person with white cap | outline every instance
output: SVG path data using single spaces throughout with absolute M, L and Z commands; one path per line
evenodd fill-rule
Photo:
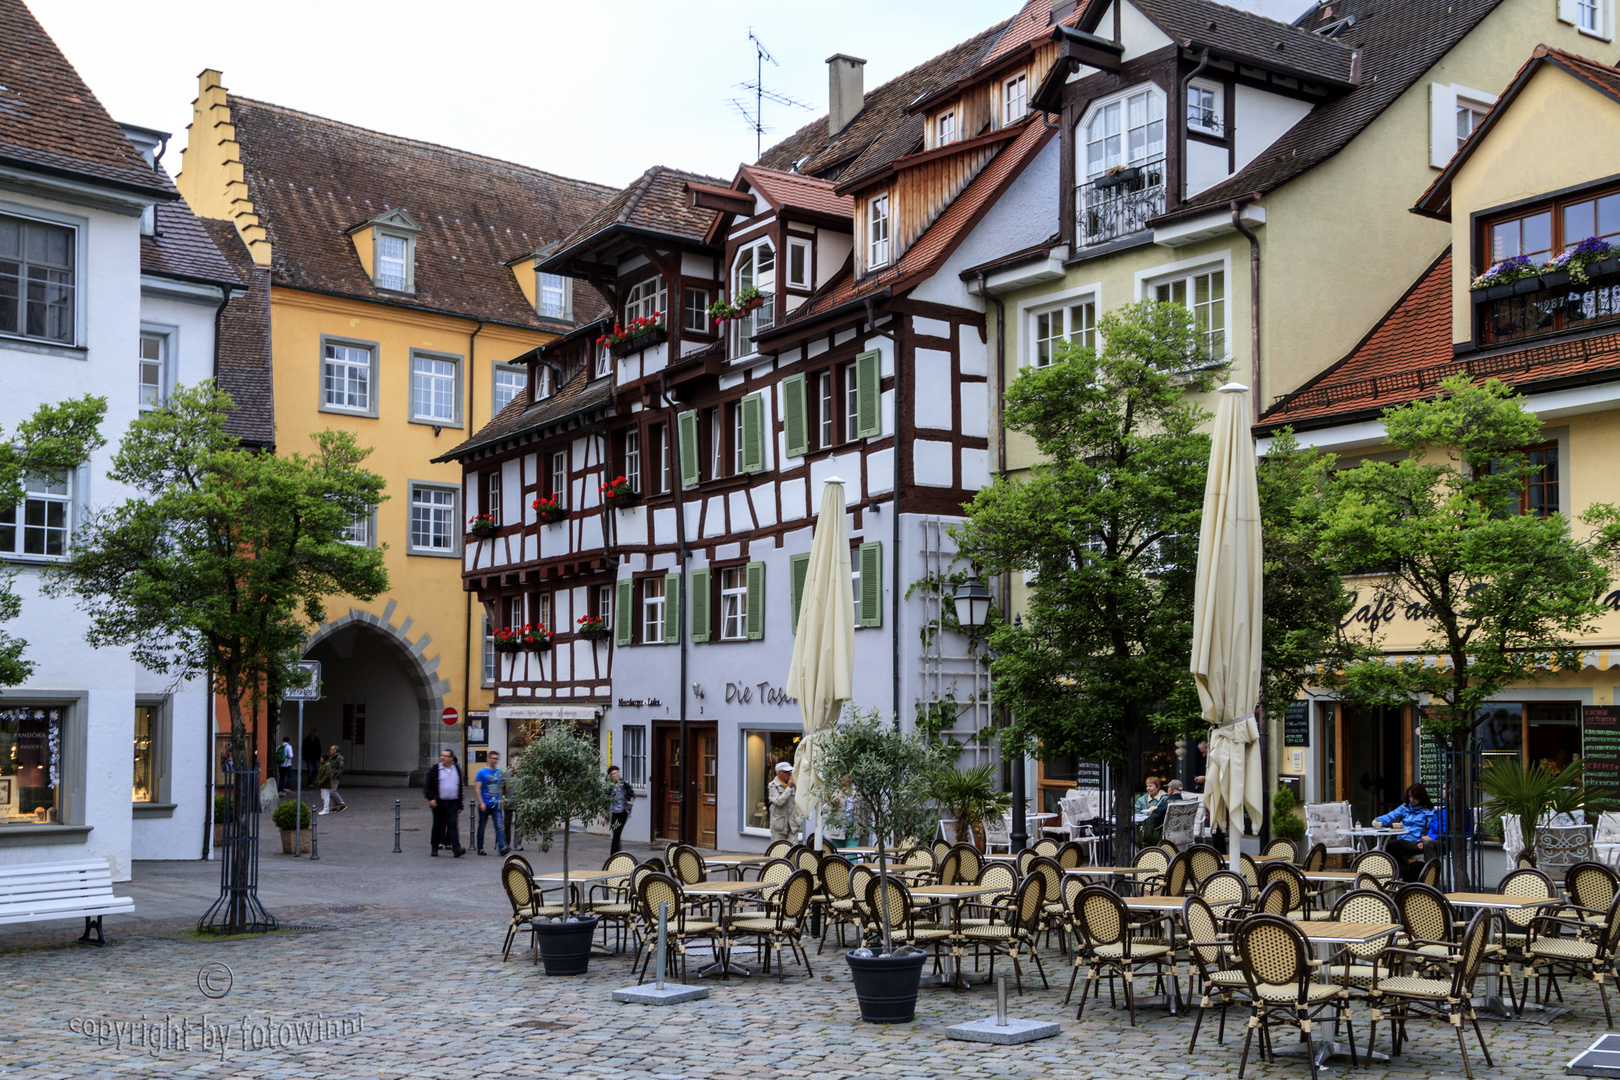
M 796 807 L 796 794 L 792 773 L 792 764 L 786 760 L 776 763 L 774 777 L 768 785 L 769 820 L 772 840 L 797 841 L 802 822 Z

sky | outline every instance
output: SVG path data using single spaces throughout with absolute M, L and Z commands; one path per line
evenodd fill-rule
M 865 86 L 869 90 L 1018 11 L 1020 0 L 819 0 L 813 5 L 764 5 L 721 0 L 664 1 L 460 0 L 454 3 L 413 0 L 272 0 L 268 3 L 198 4 L 192 0 L 25 0 L 115 120 L 174 133 L 164 164 L 177 173 L 200 70 L 218 68 L 230 92 L 397 135 L 430 141 L 620 188 L 655 163 L 731 178 L 738 163 L 755 159 L 755 133 L 731 102 L 735 97 L 753 111 L 753 93 L 736 85 L 756 79 L 751 28 L 778 63 L 764 65 L 765 88 L 807 104 L 809 110 L 765 102 L 766 147 L 827 111 L 827 56 L 840 52 L 866 59 Z

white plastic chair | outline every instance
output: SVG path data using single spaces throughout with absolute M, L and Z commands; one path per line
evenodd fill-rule
M 1010 812 L 995 822 L 986 821 L 984 825 L 985 839 L 985 854 L 993 854 L 997 848 L 1003 849 L 1006 853 L 1011 854 L 1011 835 L 1012 821 Z
M 1350 804 L 1346 801 L 1327 803 L 1309 803 L 1305 805 L 1307 850 L 1317 843 L 1323 843 L 1328 854 L 1356 854 L 1356 849 L 1352 838 L 1346 835 L 1346 831 L 1353 826 Z
M 1596 828 L 1593 846 L 1598 859 L 1612 866 L 1620 859 L 1620 813 L 1609 811 L 1601 813 Z

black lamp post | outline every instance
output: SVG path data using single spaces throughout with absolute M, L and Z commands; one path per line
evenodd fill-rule
M 976 578 L 970 578 L 956 588 L 953 599 L 958 622 L 971 637 L 976 638 L 988 623 L 993 598 L 987 587 Z M 1028 845 L 1025 764 L 1023 754 L 1014 754 L 1010 760 L 1012 775 L 1013 822 L 1010 835 L 1011 847 L 1014 852 L 1022 851 Z M 994 660 L 995 653 L 987 648 L 986 653 L 987 660 Z

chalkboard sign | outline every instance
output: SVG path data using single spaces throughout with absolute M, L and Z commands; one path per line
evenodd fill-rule
M 1610 706 L 1582 707 L 1582 741 L 1586 780 L 1592 787 L 1605 789 L 1613 795 L 1620 795 L 1620 707 Z
M 1076 762 L 1076 787 L 1093 787 L 1101 790 L 1103 783 L 1103 767 L 1100 761 L 1080 759 Z
M 1449 773 L 1445 756 L 1447 746 L 1443 736 L 1423 731 L 1421 711 L 1413 710 L 1417 714 L 1414 744 L 1418 775 L 1417 779 L 1427 790 L 1432 800 L 1439 802 L 1443 799 L 1445 780 Z
M 1284 719 L 1284 744 L 1291 747 L 1310 747 L 1310 701 L 1293 701 L 1287 707 Z

